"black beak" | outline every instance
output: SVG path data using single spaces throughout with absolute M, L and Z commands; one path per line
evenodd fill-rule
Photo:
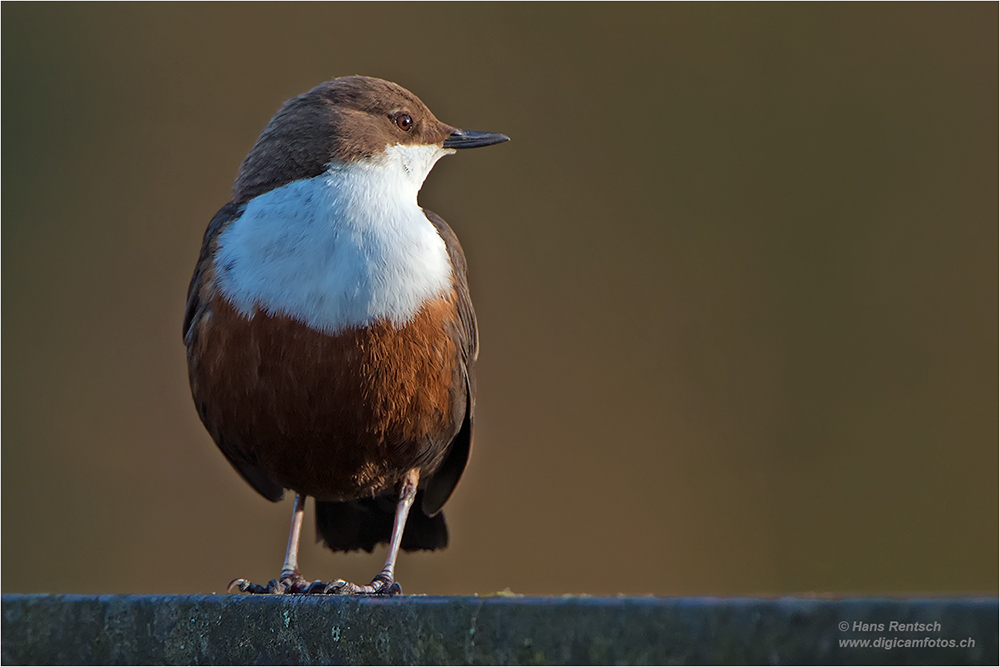
M 501 143 L 511 140 L 503 134 L 476 131 L 456 130 L 446 138 L 443 143 L 444 148 L 458 149 L 480 147 Z

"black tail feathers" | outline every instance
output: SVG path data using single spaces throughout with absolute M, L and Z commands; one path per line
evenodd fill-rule
M 363 550 L 371 553 L 376 545 L 390 542 L 397 500 L 387 495 L 375 498 L 344 502 L 315 501 L 317 541 L 323 541 L 326 547 L 334 551 L 346 551 Z M 428 517 L 421 508 L 423 490 L 419 490 L 409 513 L 402 538 L 401 549 L 406 551 L 442 549 L 448 545 L 448 531 L 442 512 Z

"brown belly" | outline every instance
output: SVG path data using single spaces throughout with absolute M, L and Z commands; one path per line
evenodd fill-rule
M 289 489 L 324 500 L 348 500 L 390 492 L 410 468 L 420 468 L 424 478 L 438 468 L 460 425 L 465 408 L 465 380 L 460 374 L 459 351 L 455 342 L 458 323 L 454 295 L 427 303 L 410 324 L 400 328 L 385 322 L 328 336 L 285 316 L 269 316 L 258 311 L 251 319 L 241 316 L 218 293 L 197 328 L 189 350 L 189 368 L 192 390 L 199 413 L 210 434 L 232 460 L 235 456 Z

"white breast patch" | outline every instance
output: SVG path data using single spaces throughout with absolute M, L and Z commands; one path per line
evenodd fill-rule
M 220 233 L 214 265 L 222 293 L 243 315 L 252 318 L 255 306 L 272 315 L 286 315 L 327 334 L 385 319 L 401 327 L 411 321 L 425 303 L 446 293 L 452 285 L 452 269 L 445 243 L 417 204 L 417 191 L 436 160 L 449 152 L 437 146 L 395 146 L 375 160 L 331 165 L 323 175 L 286 184 L 249 201 L 242 216 Z

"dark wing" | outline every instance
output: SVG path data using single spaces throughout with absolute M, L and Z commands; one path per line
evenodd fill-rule
M 199 363 L 198 331 L 200 322 L 210 314 L 211 302 L 215 289 L 212 266 L 217 237 L 229 224 L 241 216 L 246 206 L 231 202 L 222 208 L 212 219 L 205 233 L 199 258 L 188 291 L 183 327 L 183 336 L 188 353 L 189 376 L 193 396 L 198 413 L 219 448 L 239 474 L 261 495 L 275 503 L 285 495 L 282 486 L 258 468 L 255 462 L 248 459 L 246 454 L 227 444 L 224 439 L 206 419 L 207 409 L 199 393 L 197 380 Z
M 220 209 L 209 223 L 203 238 L 203 243 L 197 264 L 188 289 L 183 327 L 183 336 L 185 344 L 191 349 L 193 330 L 192 325 L 200 319 L 208 305 L 202 297 L 201 290 L 206 277 L 206 273 L 211 266 L 217 237 L 229 224 L 240 217 L 245 209 L 245 205 L 240 205 L 230 202 Z
M 478 354 L 478 328 L 468 286 L 466 258 L 457 237 L 446 222 L 431 210 L 423 209 L 426 215 L 446 244 L 455 276 L 460 322 L 459 341 L 466 387 L 466 412 L 461 427 L 451 444 L 445 459 L 441 466 L 430 479 L 424 490 L 421 506 L 424 513 L 431 516 L 439 512 L 456 487 L 469 459 L 472 444 L 476 388 L 475 383 L 474 365 Z

